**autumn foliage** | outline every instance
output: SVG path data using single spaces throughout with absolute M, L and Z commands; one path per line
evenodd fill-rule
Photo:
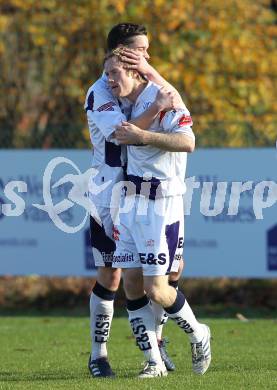
M 179 89 L 193 116 L 199 146 L 235 147 L 248 146 L 273 146 L 276 140 L 277 110 L 276 92 L 277 88 L 277 36 L 276 5 L 274 0 L 230 0 L 226 2 L 219 0 L 151 0 L 104 0 L 72 0 L 68 1 L 50 0 L 0 0 L 0 147 L 88 147 L 89 143 L 83 105 L 86 91 L 92 82 L 96 80 L 102 71 L 102 61 L 105 50 L 105 38 L 112 25 L 125 21 L 145 24 L 149 31 L 151 62 L 165 78 Z
M 80 309 L 88 315 L 88 299 L 95 281 L 90 278 L 79 278 L 75 277 L 59 278 L 34 276 L 24 277 L 0 276 L 0 314 L 8 310 L 28 309 L 46 311 L 58 308 L 63 310 L 74 309 Z M 229 279 L 223 278 L 211 279 L 186 279 L 180 280 L 179 288 L 184 290 L 190 302 L 194 305 L 200 305 L 208 313 L 215 315 L 240 309 L 252 308 L 270 312 L 271 311 L 276 313 L 277 305 L 277 279 L 260 280 L 256 279 L 249 280 L 243 279 Z M 115 302 L 116 307 L 125 309 L 125 298 L 122 286 L 120 286 Z

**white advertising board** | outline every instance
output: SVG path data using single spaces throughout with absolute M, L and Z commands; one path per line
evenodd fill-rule
M 184 277 L 242 277 L 273 278 L 277 277 L 277 164 L 276 149 L 202 149 L 196 151 L 188 158 L 187 179 L 188 190 L 186 197 L 184 258 L 186 262 Z M 90 166 L 90 151 L 56 150 L 46 151 L 16 150 L 6 151 L 2 150 L 0 157 L 0 275 L 19 275 L 92 276 L 95 271 L 89 243 L 89 220 L 83 205 L 76 203 L 70 195 L 73 185 L 70 179 L 84 176 Z M 247 189 L 240 194 L 239 188 Z M 49 211 L 54 207 L 56 213 Z M 192 182 L 195 188 L 192 192 Z
M 186 225 L 184 255 L 186 262 L 185 275 L 193 277 L 219 277 L 272 278 L 277 277 L 277 158 L 275 149 L 207 149 L 195 151 L 189 158 L 187 177 L 195 176 L 195 181 L 200 183 L 199 189 L 195 189 L 193 193 L 190 215 L 185 217 Z M 201 199 L 205 182 L 214 182 L 211 200 L 211 210 L 215 204 L 215 192 L 219 182 L 227 183 L 220 186 L 223 194 L 216 197 L 222 200 L 222 204 L 217 208 L 218 215 L 208 216 L 204 201 L 202 201 L 202 212 L 200 211 Z M 233 186 L 233 195 L 236 194 L 235 188 L 239 185 L 232 182 L 247 183 L 246 187 L 253 188 L 242 193 L 239 198 L 238 212 L 233 211 L 234 215 L 229 215 L 235 202 L 230 202 L 231 190 Z M 267 185 L 268 183 L 271 189 L 271 194 Z M 224 186 L 226 190 L 226 197 L 224 191 Z M 223 206 L 223 210 L 219 212 Z
M 44 205 L 48 189 L 51 194 L 50 201 L 55 205 L 68 199 L 68 194 L 73 185 L 69 182 L 54 189 L 53 184 L 63 177 L 70 179 L 64 175 L 70 174 L 77 175 L 84 172 L 89 168 L 91 155 L 89 151 L 53 150 L 49 151 L 0 151 L 0 201 L 2 205 L 2 211 L 0 215 L 0 274 L 19 275 L 28 275 L 32 274 L 66 276 L 92 275 L 91 265 L 92 257 L 89 242 L 88 220 L 84 208 L 73 203 L 71 208 L 65 204 L 66 210 L 59 215 L 55 225 L 48 212 L 34 206 L 34 204 Z M 12 181 L 22 181 L 26 183 L 25 193 L 15 190 L 25 203 L 19 212 L 24 212 L 19 216 L 6 216 L 3 212 L 3 203 L 14 203 L 6 197 L 4 193 L 5 186 Z M 62 221 L 69 228 L 85 223 L 84 227 L 75 233 L 64 232 L 58 225 Z M 43 182 L 43 177 L 47 171 L 46 167 L 51 178 L 51 183 Z M 60 157 L 69 159 L 72 163 L 66 160 L 54 160 Z M 76 167 L 71 166 L 74 162 Z

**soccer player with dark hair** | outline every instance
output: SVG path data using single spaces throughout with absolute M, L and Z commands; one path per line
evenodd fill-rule
M 110 31 L 107 38 L 107 46 L 109 51 L 116 49 L 119 45 L 126 46 L 133 44 L 135 40 L 134 37 L 144 36 L 147 37 L 147 31 L 145 27 L 146 26 L 136 24 L 128 23 L 120 23 L 122 24 L 115 25 Z

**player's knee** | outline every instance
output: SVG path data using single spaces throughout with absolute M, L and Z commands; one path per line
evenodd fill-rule
M 170 294 L 170 287 L 168 284 L 168 276 L 164 275 L 166 276 L 158 276 L 152 277 L 148 276 L 144 276 L 144 288 L 146 293 L 151 300 L 163 306 L 165 306 L 165 302 L 167 302 L 167 295 Z
M 119 269 L 111 268 L 99 267 L 98 270 L 98 274 L 97 279 L 100 284 L 107 289 L 111 291 L 115 291 L 118 289 L 120 282 L 121 274 L 121 270 Z
M 148 298 L 157 303 L 161 304 L 163 301 L 163 293 L 159 287 L 155 285 L 148 285 L 146 286 L 145 287 L 145 291 L 148 297 Z

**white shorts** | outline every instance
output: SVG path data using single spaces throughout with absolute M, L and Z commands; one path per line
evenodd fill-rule
M 111 216 L 109 207 L 104 207 L 96 206 L 98 214 L 101 221 L 100 223 L 94 218 L 90 215 L 90 234 L 92 251 L 96 267 L 112 267 L 113 257 L 116 246 L 113 237 L 113 222 Z
M 117 227 L 119 233 L 116 242 L 116 249 L 113 260 L 113 267 L 126 268 L 137 268 L 142 267 L 144 276 L 164 275 L 178 271 L 180 259 L 183 253 L 184 231 L 184 221 L 183 200 L 182 195 L 167 197 L 154 200 L 150 200 L 142 196 L 136 195 L 133 206 L 127 213 L 120 212 L 119 216 L 120 222 Z M 130 201 L 127 196 L 123 201 L 125 203 Z

